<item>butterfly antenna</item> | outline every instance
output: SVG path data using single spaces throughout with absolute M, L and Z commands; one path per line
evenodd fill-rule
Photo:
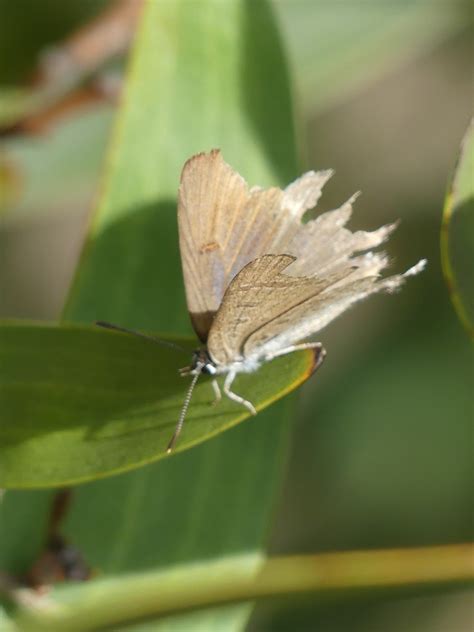
M 183 427 L 186 414 L 189 406 L 193 391 L 202 371 L 203 365 L 199 365 L 195 370 L 196 371 L 187 392 L 179 417 L 174 433 L 171 439 L 168 444 L 166 451 L 167 453 L 171 452 L 179 436 Z
M 108 322 L 102 321 L 96 321 L 95 325 L 103 328 L 118 331 L 124 333 L 133 335 L 153 342 L 163 346 L 184 352 L 188 354 L 190 351 L 177 344 L 170 341 L 160 339 L 153 336 L 148 335 L 141 332 L 116 325 Z

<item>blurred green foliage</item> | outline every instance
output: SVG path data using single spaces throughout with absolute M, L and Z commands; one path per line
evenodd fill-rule
M 365 193 L 357 202 L 353 226 L 372 228 L 401 216 L 403 221 L 388 248 L 399 270 L 426 256 L 429 260 L 429 269 L 395 297 L 376 297 L 332 325 L 321 338 L 329 352 L 324 368 L 303 390 L 298 416 L 294 416 L 291 454 L 283 492 L 273 518 L 270 539 L 273 553 L 423 545 L 463 541 L 472 537 L 469 508 L 472 486 L 472 455 L 470 449 L 472 414 L 472 349 L 450 305 L 439 262 L 439 234 L 445 190 L 471 110 L 472 34 L 468 29 L 469 9 L 466 2 L 298 2 L 280 0 L 276 5 L 303 116 L 296 123 L 304 134 L 305 168 L 336 168 L 337 174 L 322 198 L 321 209 L 333 207 L 359 188 Z M 59 246 L 74 242 L 58 218 L 31 216 L 17 224 L 13 204 L 1 230 L 3 316 L 58 317 L 57 296 L 64 296 L 78 254 Z M 308 602 L 279 609 L 258 609 L 250 626 L 257 630 L 320 629 L 329 632 L 414 629 L 427 632 L 469 631 L 469 600 L 462 593 L 415 600 L 347 602 L 333 608 Z M 33 72 L 37 54 L 101 9 L 98 0 L 68 2 L 23 0 L 21 4 L 5 0 L 0 7 L 0 84 L 19 87 Z M 126 554 L 119 543 L 109 552 L 99 542 L 107 542 L 109 527 L 101 498 L 91 499 L 86 486 L 78 490 L 78 501 L 69 518 L 69 534 L 90 557 L 111 570 L 122 568 L 127 555 L 142 569 L 147 563 L 147 554 L 136 545 Z M 222 488 L 236 477 L 259 486 L 263 475 L 212 452 L 213 466 L 194 465 L 194 474 L 180 481 L 184 488 L 208 485 L 211 476 L 222 476 Z M 153 506 L 159 493 L 145 473 L 134 480 L 135 491 L 126 504 L 121 503 L 121 478 L 111 480 L 104 489 L 117 516 Z M 21 496 L 16 504 L 7 496 L 2 509 L 0 531 L 15 504 L 23 523 L 49 506 L 49 496 Z M 259 172 L 248 165 L 246 175 L 252 182 L 285 184 L 294 174 L 291 169 Z M 53 245 L 28 257 L 24 237 L 42 228 L 56 236 Z M 93 192 L 96 179 L 86 147 L 74 155 L 80 176 Z M 162 316 L 147 310 L 143 293 L 133 297 L 143 307 L 137 324 L 151 328 Z M 249 128 L 261 131 L 261 142 L 273 136 L 262 109 L 249 123 Z M 134 518 L 127 527 L 129 542 L 152 537 Z M 192 523 L 195 539 L 205 543 L 208 555 L 214 550 L 204 523 Z M 61 205 L 71 225 L 87 210 L 83 204 Z M 182 521 L 203 507 L 203 498 L 190 490 L 189 511 L 181 515 Z M 170 538 L 175 527 L 162 520 L 154 526 L 158 538 Z M 26 567 L 27 551 L 18 560 L 3 553 L 6 567 Z M 171 218 L 164 232 L 170 249 L 177 243 Z M 224 518 L 207 507 L 207 519 L 223 529 Z M 80 528 L 91 516 L 98 516 L 94 534 Z M 170 170 L 177 170 L 186 145 L 177 148 Z M 237 430 L 229 434 L 229 441 L 245 446 L 246 438 Z M 48 154 L 48 136 L 34 139 Z M 193 543 L 183 543 L 182 558 L 189 556 Z M 246 172 L 244 152 L 234 166 Z M 185 107 L 187 96 L 184 89 L 175 107 Z M 155 292 L 151 269 L 145 291 Z M 97 142 L 96 165 L 103 156 L 103 145 Z M 179 317 L 179 327 L 185 326 L 182 297 Z M 215 141 L 202 136 L 203 150 Z M 269 418 L 266 441 L 273 446 Z M 249 9 L 249 33 L 256 38 Z M 234 529 L 239 531 L 239 513 L 234 514 Z M 178 288 L 165 286 L 170 295 L 177 296 Z M 180 459 L 176 457 L 173 476 L 180 470 Z M 167 501 L 173 507 L 178 501 L 168 493 Z M 237 482 L 228 498 L 238 497 Z M 283 71 L 279 65 L 272 70 L 276 78 Z M 249 48 L 249 65 L 257 54 Z M 251 94 L 259 94 L 256 80 Z M 49 208 L 46 195 L 41 210 Z M 81 317 L 90 319 L 89 307 Z M 255 527 L 254 540 L 262 537 Z

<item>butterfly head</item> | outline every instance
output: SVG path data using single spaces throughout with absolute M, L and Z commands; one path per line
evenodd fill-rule
M 217 368 L 206 349 L 198 349 L 193 352 L 191 365 L 180 369 L 180 373 L 182 376 L 203 374 L 214 375 L 217 373 Z

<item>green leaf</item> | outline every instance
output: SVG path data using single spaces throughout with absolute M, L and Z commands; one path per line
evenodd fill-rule
M 219 146 L 226 160 L 253 184 L 286 184 L 298 174 L 287 68 L 273 16 L 266 2 L 206 0 L 199 2 L 147 2 L 137 37 L 109 161 L 103 192 L 65 313 L 65 319 L 89 323 L 101 319 L 144 330 L 190 332 L 182 285 L 176 222 L 176 193 L 184 161 L 196 152 Z M 241 552 L 259 552 L 266 534 L 274 500 L 282 475 L 291 407 L 288 399 L 259 414 L 259 424 L 246 423 L 206 444 L 124 476 L 111 478 L 78 488 L 63 531 L 93 567 L 108 573 L 143 569 Z M 241 629 L 241 614 L 233 612 L 215 629 Z
M 190 330 L 181 277 L 176 221 L 176 193 L 182 164 L 193 153 L 219 146 L 226 160 L 254 184 L 286 184 L 298 174 L 288 74 L 274 20 L 266 2 L 205 0 L 201 2 L 148 2 L 136 42 L 102 196 L 65 314 L 67 319 L 85 322 L 102 319 L 142 329 L 182 332 Z M 63 532 L 80 549 L 89 563 L 101 572 L 112 573 L 140 570 L 244 552 L 260 555 L 285 461 L 291 403 L 288 399 L 259 414 L 259 424 L 246 423 L 206 444 L 137 471 L 78 488 Z M 250 610 L 246 604 L 209 616 L 206 630 L 240 630 Z M 197 622 L 193 619 L 185 621 L 188 628 Z
M 173 2 L 147 2 L 137 35 L 98 209 L 81 260 L 65 314 L 66 320 L 87 323 L 101 319 L 144 330 L 184 333 L 190 331 L 181 278 L 176 221 L 176 194 L 182 163 L 194 153 L 219 146 L 226 160 L 254 185 L 286 184 L 298 175 L 293 118 L 287 69 L 273 15 L 266 2 L 203 0 L 199 2 Z M 260 556 L 285 462 L 291 406 L 290 397 L 259 414 L 257 423 L 247 423 L 188 451 L 131 472 L 78 487 L 61 532 L 79 551 L 97 573 L 128 572 L 246 552 L 253 557 Z M 251 608 L 246 604 L 210 614 L 205 630 L 241 630 Z M 196 619 L 186 619 L 186 626 L 192 628 Z M 263 382 L 259 373 L 251 379 Z M 22 492 L 7 492 L 17 498 Z
M 205 0 L 198 2 L 147 2 L 136 40 L 100 202 L 64 316 L 70 321 L 108 320 L 139 329 L 181 332 L 190 332 L 181 277 L 176 222 L 176 194 L 182 163 L 195 152 L 220 147 L 226 160 L 242 172 L 253 185 L 286 184 L 298 175 L 288 73 L 274 19 L 267 2 Z M 291 404 L 288 398 L 258 416 L 258 423 L 247 423 L 201 446 L 126 474 L 81 486 L 74 491 L 72 506 L 61 531 L 97 572 L 118 573 L 244 552 L 260 555 L 285 461 Z M 240 630 L 249 611 L 248 604 L 212 616 L 206 629 Z M 263 383 L 259 373 L 251 379 Z M 7 492 L 17 499 L 21 492 Z
M 392 595 L 403 594 L 421 595 L 440 586 L 463 587 L 474 584 L 474 573 L 470 559 L 474 550 L 471 544 L 420 548 L 332 553 L 271 558 L 256 564 L 254 558 L 247 556 L 235 556 L 216 561 L 178 567 L 169 571 L 130 575 L 117 579 L 96 580 L 88 584 L 58 588 L 48 595 L 49 602 L 40 607 L 41 599 L 32 595 L 31 608 L 24 608 L 17 620 L 20 630 L 77 631 L 104 629 L 118 629 L 130 623 L 147 622 L 196 609 L 225 604 L 284 595 L 296 595 L 311 592 L 321 605 L 347 599 L 348 592 L 353 597 L 364 598 L 376 589 Z M 191 629 L 179 625 L 174 629 Z
M 12 324 L 0 326 L 0 407 L 2 411 L 2 424 L 0 428 L 0 488 L 25 488 L 72 484 L 128 470 L 166 456 L 166 449 L 182 407 L 189 380 L 179 376 L 178 370 L 191 356 L 191 344 L 188 355 L 126 335 L 91 328 L 20 326 Z M 308 351 L 279 358 L 263 367 L 257 377 L 247 374 L 237 380 L 236 389 L 261 409 L 300 384 L 311 374 L 313 354 Z M 195 389 L 184 427 L 175 451 L 182 451 L 220 433 L 250 416 L 245 408 L 225 398 L 214 408 L 208 407 L 214 396 L 204 377 Z
M 474 249 L 474 120 L 471 124 L 462 142 L 459 158 L 448 194 L 445 203 L 441 236 L 441 250 L 443 270 L 453 303 L 460 319 L 470 335 L 474 338 L 474 259 L 473 255 Z

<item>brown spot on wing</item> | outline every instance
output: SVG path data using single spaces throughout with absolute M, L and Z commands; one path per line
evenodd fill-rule
M 213 241 L 208 243 L 204 244 L 200 247 L 199 252 L 203 254 L 209 252 L 211 252 L 220 248 L 219 244 L 217 242 Z

